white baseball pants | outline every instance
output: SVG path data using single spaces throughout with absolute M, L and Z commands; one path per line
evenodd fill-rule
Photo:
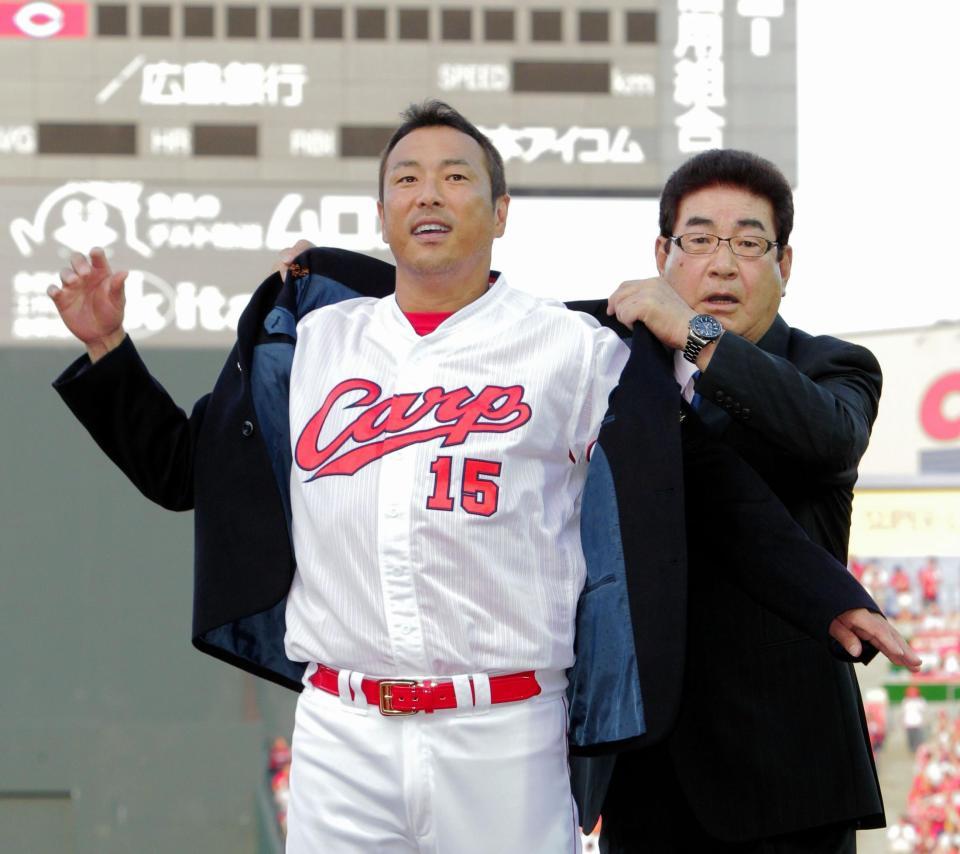
M 375 706 L 356 705 L 307 684 L 298 702 L 293 740 L 286 854 L 557 854 L 581 854 L 581 843 L 576 810 L 570 791 L 567 752 L 567 716 L 564 698 L 558 694 L 478 709 L 456 709 L 398 717 L 383 717 Z

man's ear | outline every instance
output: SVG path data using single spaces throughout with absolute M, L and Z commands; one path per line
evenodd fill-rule
M 380 222 L 381 230 L 381 234 L 385 233 L 384 232 L 384 206 L 382 200 L 377 200 L 377 214 Z
M 792 271 L 792 256 L 793 258 L 792 246 L 788 245 L 783 248 L 783 254 L 778 264 L 781 277 L 781 296 L 785 295 L 786 286 Z
M 500 237 L 504 234 L 505 230 L 510 199 L 509 194 L 504 194 L 497 199 L 494 205 L 495 229 L 495 237 Z
M 671 246 L 669 239 L 661 235 L 657 237 L 655 245 L 655 253 L 657 268 L 660 276 L 664 276 L 665 267 Z

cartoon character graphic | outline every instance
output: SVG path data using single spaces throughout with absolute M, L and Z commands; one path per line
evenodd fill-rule
M 121 236 L 126 246 L 147 258 L 152 257 L 154 251 L 137 235 L 137 223 L 141 210 L 140 198 L 144 186 L 137 182 L 79 181 L 67 183 L 47 195 L 40 204 L 32 221 L 22 217 L 14 219 L 10 225 L 11 236 L 21 254 L 26 257 L 33 256 L 34 248 L 46 243 L 48 230 L 54 240 L 71 251 L 85 252 L 97 245 L 109 249 Z M 117 230 L 109 224 L 111 216 L 118 217 L 123 230 Z

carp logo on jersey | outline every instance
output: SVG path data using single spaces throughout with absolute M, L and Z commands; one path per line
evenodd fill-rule
M 351 475 L 370 463 L 390 453 L 412 445 L 442 438 L 441 447 L 463 444 L 470 435 L 480 433 L 508 433 L 528 422 L 532 414 L 532 407 L 523 400 L 524 389 L 521 385 L 505 386 L 488 385 L 476 393 L 466 386 L 448 391 L 438 385 L 421 392 L 403 393 L 381 398 L 382 390 L 378 384 L 367 379 L 353 378 L 339 383 L 329 392 L 320 408 L 308 421 L 296 442 L 295 461 L 300 469 L 312 473 L 307 482 L 326 476 Z M 321 447 L 319 441 L 327 420 L 338 406 L 343 410 L 363 409 L 337 435 Z M 416 428 L 431 415 L 434 426 Z

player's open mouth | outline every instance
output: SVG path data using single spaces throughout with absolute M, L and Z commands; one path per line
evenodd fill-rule
M 415 226 L 412 233 L 417 236 L 436 234 L 444 234 L 450 232 L 451 228 L 445 224 L 438 222 L 424 222 Z

